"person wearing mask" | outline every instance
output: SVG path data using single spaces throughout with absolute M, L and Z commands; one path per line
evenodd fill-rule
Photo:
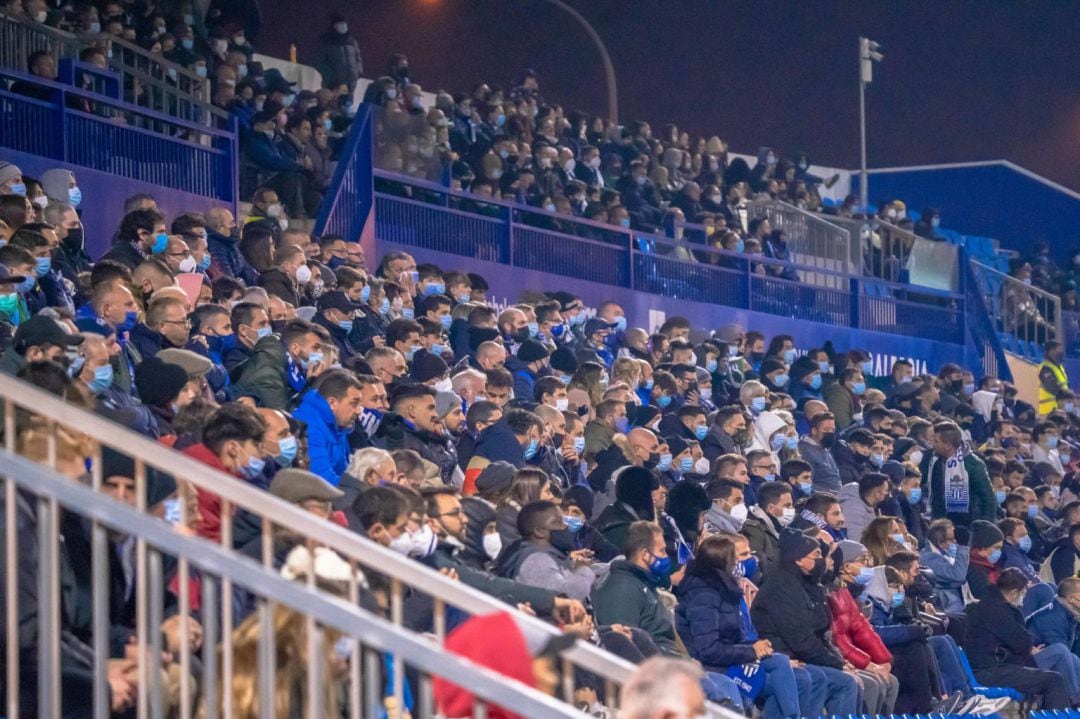
M 591 596 L 598 625 L 621 625 L 646 631 L 663 655 L 679 656 L 674 634 L 673 614 L 661 600 L 656 587 L 669 576 L 672 560 L 668 555 L 662 530 L 654 521 L 637 520 L 627 528 L 622 546 L 625 559 L 616 560 L 611 563 L 608 575 L 593 589 Z
M 635 523 L 644 520 L 651 522 L 656 518 L 654 495 L 661 487 L 658 478 L 654 472 L 639 466 L 629 466 L 616 472 L 614 484 L 615 501 L 604 508 L 596 518 L 594 525 L 608 542 L 618 547 L 623 545 L 630 527 Z
M 1044 708 L 1050 710 L 1068 708 L 1071 704 L 1064 677 L 1057 672 L 1037 668 L 1035 655 L 1044 648 L 1035 646 L 1020 609 L 1029 582 L 1015 567 L 1003 570 L 978 603 L 969 607 L 963 645 L 975 677 L 983 685 L 1008 687 L 1040 699 Z
M 920 552 L 920 564 L 933 572 L 933 583 L 942 611 L 948 613 L 963 614 L 965 602 L 962 595 L 962 589 L 967 580 L 970 547 L 959 545 L 956 541 L 954 525 L 948 519 L 939 519 L 931 523 L 927 533 L 926 547 Z
M 990 593 L 1000 575 L 1002 551 L 1004 542 L 1004 535 L 991 521 L 977 520 L 970 526 L 969 553 L 969 566 L 967 576 L 967 583 L 972 597 L 979 601 Z
M 707 531 L 716 532 L 739 533 L 748 515 L 747 506 L 744 502 L 743 486 L 730 480 L 722 479 L 716 479 L 709 482 L 706 486 L 706 493 L 713 504 L 704 517 L 704 526 Z
M 100 260 L 114 260 L 133 270 L 152 255 L 164 253 L 168 240 L 164 215 L 154 209 L 136 209 L 126 214 L 120 224 L 115 244 Z
M 437 404 L 437 390 L 425 385 L 402 385 L 394 388 L 390 396 L 390 411 L 381 421 L 376 436 L 388 450 L 412 449 L 423 458 L 439 467 L 445 481 L 452 476 L 457 460 L 440 425 Z
M 756 665 L 765 675 L 760 684 L 739 683 L 744 697 L 748 701 L 764 700 L 763 716 L 767 719 L 786 719 L 798 716 L 816 716 L 824 708 L 825 685 L 813 683 L 810 673 L 803 668 L 794 668 L 786 655 L 774 652 L 770 641 L 759 638 L 750 617 L 749 606 L 744 595 L 743 578 L 755 574 L 754 557 L 740 562 L 736 557 L 736 542 L 726 535 L 705 537 L 687 568 L 685 577 L 675 590 L 678 600 L 675 617 L 676 629 L 691 657 L 701 663 L 706 672 L 745 679 L 746 667 Z
M 820 583 L 826 571 L 826 562 L 818 540 L 798 532 L 788 532 L 781 537 L 779 565 L 766 578 L 752 605 L 750 614 L 760 638 L 769 640 L 773 650 L 804 663 L 815 683 L 826 687 L 825 709 L 831 714 L 854 713 L 858 705 L 859 687 L 851 665 L 846 662 L 829 638 L 832 626 L 824 590 Z
M 862 612 L 855 596 L 862 595 L 874 575 L 866 547 L 856 541 L 846 540 L 837 544 L 835 559 L 837 565 L 835 585 L 828 591 L 828 604 L 832 622 L 833 640 L 846 661 L 856 668 L 863 687 L 864 700 L 870 712 L 889 715 L 894 710 L 900 682 L 891 674 L 893 657 Z
M 1044 352 L 1044 360 L 1039 366 L 1039 386 L 1037 412 L 1040 417 L 1044 417 L 1054 410 L 1064 408 L 1064 398 L 1070 394 L 1068 377 L 1063 364 L 1065 353 L 1064 345 L 1059 340 L 1051 340 L 1045 343 Z
M 712 463 L 719 457 L 726 454 L 741 454 L 749 442 L 749 435 L 747 421 L 743 408 L 737 405 L 729 405 L 718 410 L 713 419 L 713 423 L 701 445 L 704 456 Z
M 835 382 L 827 386 L 824 391 L 824 399 L 835 418 L 837 427 L 843 430 L 855 423 L 855 417 L 862 414 L 862 397 L 867 389 L 863 374 L 858 367 L 848 367 L 841 372 L 839 382 Z
M 820 412 L 810 419 L 810 432 L 801 438 L 798 445 L 800 457 L 811 465 L 813 492 L 829 492 L 838 493 L 842 485 L 842 476 L 836 460 L 831 452 L 836 442 L 836 418 L 829 412 Z
M 239 375 L 233 383 L 233 394 L 238 397 L 254 397 L 262 406 L 277 409 L 286 409 L 294 395 L 303 391 L 309 381 L 319 376 L 325 368 L 322 341 L 311 324 L 303 320 L 290 320 L 279 335 L 270 334 L 259 340 L 254 346 L 251 358 L 237 369 Z
M 506 462 L 519 469 L 536 456 L 544 430 L 543 421 L 533 413 L 519 409 L 507 409 L 500 418 L 488 427 L 480 434 L 475 453 L 467 465 L 462 493 L 467 497 L 476 494 L 478 476 L 491 463 L 501 461 Z M 471 413 L 465 418 L 468 424 Z
M 749 515 L 743 523 L 741 533 L 748 539 L 750 548 L 758 559 L 762 574 L 766 575 L 779 563 L 779 550 L 780 534 L 794 521 L 796 512 L 793 504 L 791 486 L 784 482 L 775 481 L 762 483 L 757 492 L 757 504 L 749 509 Z
M 1036 646 L 1049 646 L 1057 644 L 1065 647 L 1074 654 L 1080 649 L 1080 586 L 1080 577 L 1067 577 L 1057 585 L 1056 598 L 1027 617 L 1027 625 Z
M 1023 521 L 1015 518 L 1007 518 L 1000 521 L 997 526 L 1003 535 L 1004 541 L 1000 563 L 1002 569 L 1013 567 L 1022 572 L 1031 584 L 1039 582 L 1037 571 L 1028 558 L 1028 554 L 1032 547 L 1032 540 Z
M 322 75 L 324 87 L 339 87 L 345 84 L 350 99 L 354 92 L 357 81 L 363 74 L 363 64 L 360 46 L 349 30 L 347 19 L 339 13 L 331 17 L 331 27 L 320 37 L 320 45 L 314 65 Z
M 509 547 L 499 559 L 500 574 L 527 585 L 540 587 L 579 601 L 587 600 L 596 577 L 592 567 L 593 555 L 590 550 L 572 548 L 573 536 L 559 506 L 552 501 L 539 501 L 524 505 L 518 515 L 517 526 L 522 539 Z

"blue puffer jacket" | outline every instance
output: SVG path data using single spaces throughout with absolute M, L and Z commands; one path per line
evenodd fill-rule
M 1060 643 L 1065 645 L 1075 654 L 1080 647 L 1080 631 L 1075 617 L 1055 598 L 1052 602 L 1036 610 L 1027 617 L 1027 625 L 1037 644 L 1050 645 Z
M 679 601 L 676 608 L 675 623 L 677 631 L 691 657 L 701 662 L 708 671 L 723 673 L 727 667 L 753 662 L 756 657 L 752 642 L 757 638 L 746 636 L 740 611 L 741 590 L 732 576 L 715 574 L 707 576 L 688 573 L 675 589 Z
M 349 449 L 348 434 L 351 429 L 340 429 L 326 400 L 318 391 L 309 391 L 304 396 L 299 406 L 293 413 L 293 418 L 307 424 L 307 439 L 310 462 L 310 471 L 320 476 L 335 486 L 339 484 L 341 475 L 345 472 L 349 459 Z

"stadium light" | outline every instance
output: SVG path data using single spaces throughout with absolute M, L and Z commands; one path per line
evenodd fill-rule
M 582 27 L 590 37 L 600 53 L 605 72 L 608 98 L 608 118 L 613 122 L 618 123 L 617 90 L 614 68 L 608 51 L 599 34 L 591 24 L 575 9 L 562 0 L 546 0 L 551 4 L 558 7 L 572 16 Z
M 859 92 L 860 114 L 861 163 L 860 182 L 860 201 L 865 214 L 868 204 L 867 147 L 866 116 L 865 96 L 867 87 L 873 80 L 873 63 L 883 61 L 884 55 L 880 52 L 881 46 L 876 42 L 864 37 L 859 37 Z

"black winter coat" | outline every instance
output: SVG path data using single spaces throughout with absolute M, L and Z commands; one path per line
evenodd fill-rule
M 1035 667 L 1032 657 L 1033 639 L 1026 626 L 1021 611 L 1007 602 L 997 587 L 991 587 L 980 601 L 967 607 L 967 621 L 963 645 L 973 670 L 988 669 L 1004 665 Z
M 845 661 L 830 639 L 831 621 L 823 588 L 801 573 L 793 563 L 786 563 L 779 566 L 767 576 L 753 604 L 751 616 L 760 638 L 770 640 L 775 651 L 806 663 L 840 669 Z

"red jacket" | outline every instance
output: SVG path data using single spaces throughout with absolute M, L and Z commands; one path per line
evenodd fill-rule
M 194 525 L 198 535 L 215 542 L 220 542 L 221 534 L 221 503 L 220 496 L 197 488 L 197 500 L 199 516 Z M 217 455 L 203 444 L 199 443 L 185 448 L 182 452 L 192 458 L 212 468 L 233 476 L 221 462 Z M 231 509 L 235 514 L 235 506 Z
M 865 669 L 869 663 L 881 664 L 892 662 L 892 656 L 865 616 L 861 612 L 859 605 L 846 587 L 842 587 L 829 594 L 828 601 L 834 642 L 845 660 L 859 669 Z

